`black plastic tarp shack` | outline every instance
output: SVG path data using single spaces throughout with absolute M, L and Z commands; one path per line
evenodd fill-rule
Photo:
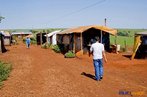
M 6 49 L 4 43 L 4 36 L 0 31 L 0 52 L 4 53 L 5 51 L 6 53 Z

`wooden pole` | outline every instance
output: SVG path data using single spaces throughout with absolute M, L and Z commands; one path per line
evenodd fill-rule
M 101 32 L 101 42 L 102 44 L 102 39 L 103 35 L 102 34 L 102 29 Z
M 75 43 L 76 45 L 75 41 L 76 43 L 75 38 L 75 33 L 73 34 L 74 36 L 74 40 L 73 47 L 73 51 L 75 54 Z
M 125 49 L 125 53 L 127 50 L 127 48 L 126 37 L 124 41 Z
M 42 32 L 40 32 L 40 44 L 42 47 Z
M 82 32 L 81 35 L 81 52 L 83 55 L 83 41 Z
M 107 24 L 107 19 L 105 17 L 104 23 L 106 27 Z
M 46 41 L 47 45 L 49 43 L 48 40 L 48 35 L 47 34 L 48 34 L 46 29 Z

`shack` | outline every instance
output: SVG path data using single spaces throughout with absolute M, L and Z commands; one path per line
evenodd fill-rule
M 57 34 L 62 30 L 57 30 L 52 32 L 48 34 L 46 35 L 48 36 L 44 35 L 48 38 L 48 42 L 53 45 L 56 45 L 57 43 L 57 39 L 56 38 Z
M 147 31 L 143 32 L 141 32 L 135 33 L 134 42 L 133 53 L 131 59 L 137 58 L 141 59 L 139 58 L 147 58 Z
M 2 32 L 0 32 L 0 52 L 4 53 L 5 51 L 6 53 L 6 49 L 4 43 L 4 36 Z
M 71 28 L 63 31 L 59 33 L 58 32 L 58 37 L 57 42 L 64 50 L 66 52 L 69 50 L 71 50 L 77 54 L 85 54 L 89 53 L 89 49 L 92 43 L 92 40 L 96 37 L 100 37 L 100 42 L 104 44 L 106 51 L 109 51 L 110 49 L 110 37 L 109 39 L 110 34 L 115 35 L 117 32 L 117 30 L 109 28 L 105 26 L 91 25 L 89 26 L 82 26 L 74 28 Z
M 12 39 L 11 34 L 7 31 L 3 31 L 4 39 L 4 45 L 8 46 L 9 45 L 10 47 Z
M 18 39 L 22 39 L 29 35 L 32 35 L 32 32 L 12 32 L 11 34 L 14 40 L 15 38 L 17 40 Z
M 41 45 L 45 43 L 46 43 L 46 35 L 45 37 L 46 33 L 37 33 L 36 36 L 37 45 Z

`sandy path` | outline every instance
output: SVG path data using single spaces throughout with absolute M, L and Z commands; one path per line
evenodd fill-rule
M 146 78 L 147 72 L 146 73 L 147 68 L 147 60 L 135 60 L 131 61 L 127 58 L 121 56 L 123 55 L 107 54 L 109 62 L 104 66 L 105 71 L 105 75 L 102 81 L 98 82 L 87 76 L 94 76 L 94 74 L 92 62 L 92 58 L 87 56 L 82 56 L 78 58 L 67 59 L 61 54 L 55 54 L 52 50 L 48 49 L 42 49 L 38 46 L 33 45 L 30 49 L 26 49 L 25 44 L 20 44 L 22 45 L 17 45 L 9 47 L 6 47 L 10 50 L 4 54 L 0 54 L 0 60 L 14 64 L 13 65 L 13 70 L 8 80 L 4 82 L 4 87 L 0 91 L 0 97 L 122 97 L 122 95 L 119 95 L 119 90 L 124 90 L 134 92 L 142 91 L 145 93 L 140 97 L 147 97 L 147 81 L 146 83 L 147 77 Z M 88 75 L 86 76 L 80 74 L 84 72 Z M 129 97 L 129 95 L 125 95 L 127 96 Z

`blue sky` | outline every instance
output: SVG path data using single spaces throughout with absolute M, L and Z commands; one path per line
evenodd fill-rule
M 97 24 L 98 25 L 104 25 L 104 19 L 107 18 L 107 26 L 114 28 L 143 28 L 147 28 L 147 0 L 0 0 L 0 15 L 5 17 L 5 18 L 0 24 L 0 29 L 19 29 L 24 28 L 22 29 L 31 28 L 65 28 L 78 26 L 89 25 Z

